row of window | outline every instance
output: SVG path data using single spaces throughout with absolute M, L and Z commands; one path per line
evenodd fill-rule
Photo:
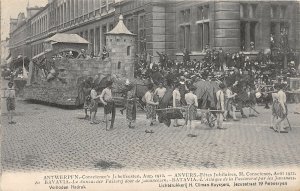
M 205 5 L 201 6 L 198 6 L 197 9 L 197 13 L 196 17 L 198 21 L 202 20 L 206 20 L 209 19 L 209 5 Z M 190 9 L 187 9 L 180 11 L 179 20 L 180 23 L 189 23 L 191 19 L 191 13 Z
M 251 4 L 243 3 L 241 4 L 240 5 L 240 18 L 255 18 L 257 13 L 257 4 Z M 286 18 L 287 16 L 286 12 L 287 8 L 287 6 L 285 5 L 271 5 L 270 12 L 270 18 L 275 19 L 279 18 L 282 19 Z
M 138 48 L 137 46 L 138 52 L 142 53 L 146 51 L 146 15 L 143 13 L 142 13 L 137 16 L 137 19 L 139 20 L 135 21 L 132 15 L 126 17 L 124 21 L 125 21 L 124 23 L 128 29 L 130 31 L 135 34 L 137 34 L 138 42 Z M 137 26 L 136 28 L 134 27 Z
M 205 22 L 197 24 L 196 31 L 196 40 L 192 42 L 196 43 L 196 50 L 198 51 L 202 51 L 205 47 L 205 45 L 210 44 L 210 29 L 209 22 Z M 180 50 L 185 50 L 183 49 L 191 50 L 191 32 L 190 25 L 183 25 L 185 26 L 180 26 L 179 33 L 179 46 Z
M 49 12 L 51 20 L 50 26 L 59 25 L 68 22 L 74 19 L 82 16 L 88 14 L 93 13 L 94 11 L 98 13 L 99 14 L 106 11 L 111 9 L 113 7 L 111 6 L 114 2 L 114 0 L 68 0 L 63 3 L 57 6 L 54 6 L 53 2 L 50 6 L 51 8 L 50 14 Z
M 97 56 L 102 53 L 102 47 L 105 46 L 106 46 L 105 33 L 113 29 L 114 25 L 112 23 L 108 25 L 110 26 L 109 27 L 107 31 L 107 26 L 105 25 L 101 27 L 96 27 L 95 30 L 93 29 L 83 31 L 78 33 L 78 35 L 90 42 L 89 47 L 90 52 L 94 55 Z M 102 30 L 101 32 L 100 34 L 100 30 Z M 101 41 L 100 39 L 101 36 Z
M 43 16 L 36 21 L 34 21 L 31 25 L 31 32 L 33 36 L 44 32 L 48 30 L 48 19 L 47 15 L 45 15 Z

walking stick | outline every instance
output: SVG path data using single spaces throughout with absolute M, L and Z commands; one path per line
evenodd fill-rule
M 288 123 L 290 130 L 292 130 L 288 117 L 286 117 L 286 119 Z

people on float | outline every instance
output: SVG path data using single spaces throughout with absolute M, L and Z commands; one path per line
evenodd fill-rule
M 105 58 L 109 57 L 109 54 L 106 47 L 104 45 L 102 52 L 102 60 L 107 59 Z

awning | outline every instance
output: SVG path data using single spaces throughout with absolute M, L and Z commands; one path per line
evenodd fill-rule
M 58 43 L 66 43 L 83 44 L 89 44 L 89 42 L 80 36 L 76 34 L 68 34 L 62 33 L 58 33 L 53 36 L 45 40 L 45 42 Z

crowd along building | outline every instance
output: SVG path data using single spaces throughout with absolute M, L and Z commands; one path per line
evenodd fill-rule
M 21 55 L 31 58 L 44 50 L 43 41 L 57 33 L 75 33 L 89 41 L 88 52 L 94 56 L 99 56 L 107 43 L 105 36 L 107 32 L 112 30 L 119 20 L 119 16 L 123 15 L 123 22 L 131 33 L 135 34 L 136 54 L 148 53 L 154 61 L 159 59 L 157 52 L 163 52 L 172 58 L 182 59 L 183 51 L 188 50 L 191 56 L 195 58 L 203 56 L 203 50 L 207 44 L 211 48 L 222 48 L 226 51 L 240 51 L 256 53 L 261 50 L 265 50 L 270 48 L 271 37 L 278 42 L 283 31 L 287 34 L 289 47 L 300 53 L 300 2 L 296 1 L 212 1 L 202 0 L 194 1 L 172 0 L 49 0 L 45 7 L 27 7 L 27 14 L 20 13 L 17 19 L 11 19 L 10 42 L 10 50 L 14 58 Z

